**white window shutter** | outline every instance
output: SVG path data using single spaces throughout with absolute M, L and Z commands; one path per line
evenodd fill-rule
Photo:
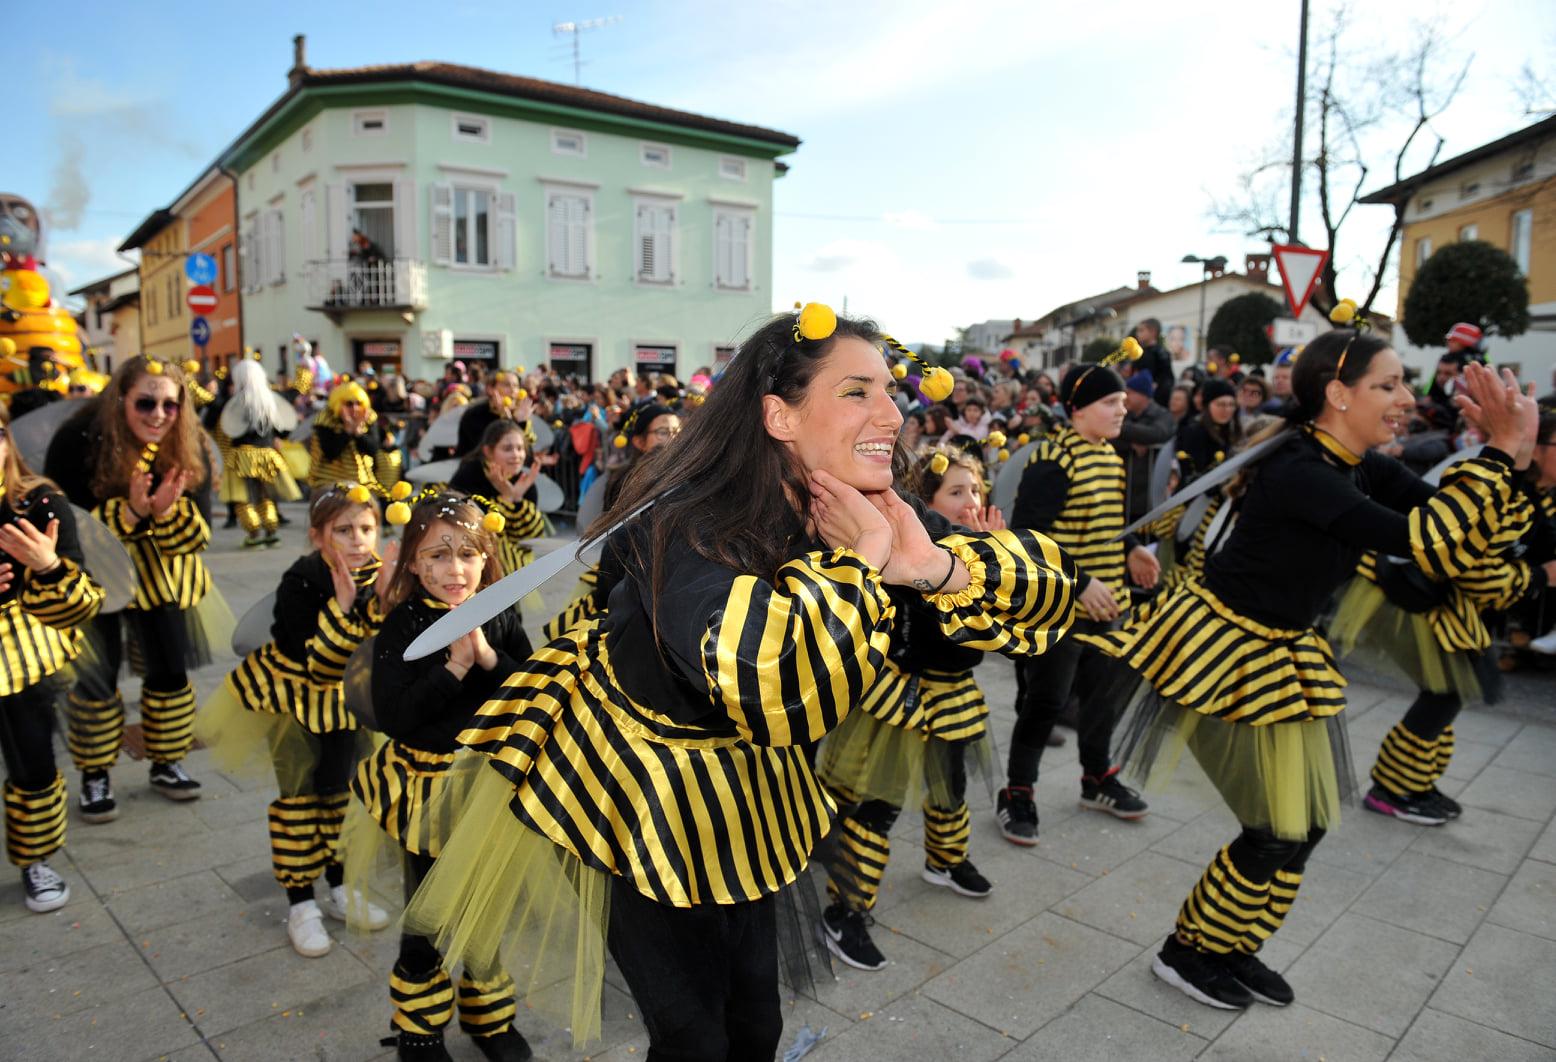
M 416 231 L 416 186 L 414 181 L 408 178 L 397 178 L 394 182 L 394 241 L 393 258 L 416 259 L 420 257 Z
M 548 272 L 554 275 L 567 275 L 567 206 L 566 197 L 555 191 L 547 194 L 547 226 Z
M 240 230 L 239 243 L 239 278 L 241 291 L 246 294 L 254 291 L 254 282 L 255 270 L 253 259 L 254 243 L 254 231 L 252 227 L 245 227 Z
M 732 271 L 733 217 L 726 213 L 718 213 L 715 217 L 715 282 L 718 287 L 733 287 Z
M 636 271 L 638 279 L 649 282 L 664 283 L 673 280 L 671 231 L 673 220 L 673 208 L 662 204 L 639 203 L 636 211 L 637 253 Z
M 271 235 L 270 263 L 271 267 L 271 284 L 278 285 L 285 282 L 284 216 L 279 208 L 269 211 Z
M 302 191 L 300 198 L 300 245 L 301 257 L 304 263 L 315 261 L 318 257 L 317 224 L 317 195 L 315 189 L 310 187 Z
M 437 182 L 430 185 L 430 228 L 431 258 L 434 264 L 448 265 L 452 262 L 454 249 L 453 189 L 451 183 Z
M 351 187 L 343 183 L 331 183 L 326 186 L 325 207 L 326 211 L 325 230 L 326 245 L 325 258 L 332 262 L 344 262 L 349 256 L 350 236 L 353 225 Z
M 588 198 L 581 196 L 573 196 L 569 241 L 570 275 L 585 277 L 591 274 L 591 263 L 589 259 L 589 231 L 591 222 Z
M 550 192 L 547 199 L 547 216 L 548 268 L 552 275 L 574 277 L 587 277 L 590 273 L 588 246 L 589 214 L 587 197 L 561 192 Z
M 747 215 L 736 215 L 731 218 L 733 223 L 731 251 L 732 267 L 732 287 L 739 289 L 747 289 L 751 286 L 750 269 L 750 250 L 752 219 Z
M 516 196 L 510 192 L 497 192 L 494 197 L 495 231 L 495 263 L 498 269 L 506 271 L 516 268 L 517 245 Z
M 666 204 L 656 209 L 656 228 L 655 228 L 659 270 L 658 279 L 667 282 L 672 282 L 676 279 L 674 270 L 675 260 L 674 236 L 675 208 Z
M 653 229 L 652 206 L 640 202 L 635 210 L 636 253 L 635 272 L 639 280 L 654 280 L 655 262 L 656 241 Z

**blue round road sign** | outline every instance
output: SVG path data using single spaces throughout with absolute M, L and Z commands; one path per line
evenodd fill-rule
M 195 316 L 192 321 L 190 328 L 190 338 L 195 345 L 203 347 L 209 343 L 211 331 L 208 321 L 205 317 Z
M 202 253 L 193 253 L 186 258 L 185 271 L 190 282 L 195 285 L 209 285 L 214 284 L 217 278 L 217 263 L 213 256 Z

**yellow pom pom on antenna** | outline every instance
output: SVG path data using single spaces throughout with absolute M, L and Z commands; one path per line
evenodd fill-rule
M 906 364 L 900 361 L 893 364 L 891 368 L 891 374 L 895 379 L 900 381 L 906 378 L 908 374 L 908 368 Z
M 412 514 L 411 508 L 404 501 L 395 501 L 386 508 L 385 518 L 388 523 L 395 526 L 403 526 L 409 522 Z
M 1139 360 L 1143 355 L 1143 349 L 1137 339 L 1131 336 L 1124 339 L 1121 345 L 1120 349 L 1126 359 L 1131 360 Z
M 1358 310 L 1358 304 L 1352 299 L 1342 299 L 1330 312 L 1329 317 L 1331 322 L 1342 327 L 1350 325 L 1356 318 Z
M 413 492 L 413 488 L 410 482 L 405 480 L 401 480 L 394 485 L 389 492 L 389 496 L 392 501 L 402 501 L 410 496 Z
M 1017 437 L 1017 444 L 1024 446 L 1030 442 L 1030 437 L 1028 433 L 1022 432 Z
M 500 512 L 490 511 L 483 516 L 481 523 L 482 529 L 493 534 L 500 534 L 506 526 L 506 520 Z
M 613 446 L 617 449 L 624 449 L 628 444 L 628 437 L 624 434 L 618 433 L 613 440 Z
M 196 375 L 200 370 L 200 361 L 193 359 L 188 359 L 183 362 L 181 367 L 186 374 L 191 375 Z
M 161 376 L 165 370 L 163 363 L 159 359 L 148 357 L 146 360 L 146 372 L 151 375 Z
M 1007 461 L 1010 456 L 1009 450 L 1001 448 L 998 452 L 997 457 L 998 461 L 1003 462 Z
M 955 382 L 949 371 L 942 367 L 936 366 L 926 370 L 919 384 L 919 389 L 924 396 L 933 402 L 940 402 L 950 397 L 954 388 Z
M 354 485 L 346 492 L 346 496 L 349 501 L 355 504 L 367 504 L 371 499 L 371 495 L 369 491 L 365 486 L 359 485 Z
M 16 343 L 9 337 L 0 336 L 0 357 L 9 358 L 16 353 Z
M 515 397 L 516 399 L 521 401 L 529 397 L 527 390 L 521 387 L 517 389 Z
M 937 475 L 942 475 L 949 469 L 949 460 L 945 453 L 937 452 L 932 457 L 929 464 L 930 471 Z
M 827 305 L 813 302 L 805 304 L 800 311 L 797 326 L 797 332 L 804 339 L 814 341 L 828 338 L 836 331 L 837 319 L 835 312 Z
M 1241 364 L 1241 359 L 1239 354 L 1235 352 L 1230 354 L 1229 359 L 1230 364 L 1235 366 Z
M 1007 437 L 1004 432 L 996 430 L 989 433 L 987 440 L 988 445 L 997 449 L 1003 448 L 1007 441 Z

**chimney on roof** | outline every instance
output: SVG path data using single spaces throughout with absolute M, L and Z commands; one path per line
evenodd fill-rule
M 1269 271 L 1271 260 L 1271 256 L 1267 254 L 1258 254 L 1250 253 L 1245 256 L 1245 272 L 1249 279 L 1264 283 L 1269 283 Z
M 1137 272 L 1137 288 L 1142 291 L 1150 289 L 1152 273 L 1148 270 L 1141 270 Z
M 1012 334 L 1016 334 L 1020 332 L 1022 327 L 1022 320 L 1018 318 L 1013 320 Z
M 299 84 L 307 71 L 306 58 L 306 37 L 302 34 L 293 36 L 294 54 L 294 63 L 288 74 L 289 84 L 294 87 Z

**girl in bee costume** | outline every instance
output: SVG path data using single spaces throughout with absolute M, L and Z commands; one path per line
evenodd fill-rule
M 537 504 L 534 486 L 540 474 L 540 465 L 531 459 L 530 445 L 524 424 L 510 419 L 499 419 L 488 424 L 475 451 L 462 462 L 448 484 L 448 489 L 468 496 L 486 512 L 500 514 L 504 528 L 498 537 L 499 561 L 502 574 L 507 576 L 533 560 L 533 552 L 526 542 L 546 534 L 546 521 Z
M 187 670 L 211 661 L 211 646 L 229 642 L 233 621 L 200 556 L 209 543 L 209 459 L 181 367 L 154 357 L 138 356 L 123 361 L 100 397 L 59 430 L 49 449 L 45 468 L 74 504 L 94 512 L 124 544 L 136 566 L 136 594 L 122 615 L 131 637 L 131 660 L 142 673 L 141 718 L 152 789 L 178 802 L 198 798 L 201 786 L 180 765 L 192 745 L 195 701 Z M 124 734 L 124 707 L 116 685 L 123 655 L 119 615 L 96 619 L 88 646 L 92 659 L 77 664 L 77 683 L 69 697 L 68 747 L 83 774 L 79 811 L 87 822 L 106 822 L 118 815 L 107 771 L 116 760 Z
M 223 409 L 219 421 L 223 433 L 231 440 L 231 459 L 234 471 L 243 485 L 244 499 L 238 505 L 238 519 L 246 534 L 245 547 L 277 545 L 280 519 L 277 501 L 297 501 L 302 495 L 275 443 L 278 437 L 297 427 L 294 410 L 270 389 L 263 367 L 256 360 L 241 359 L 232 367 L 233 392 Z
M 839 724 L 877 681 L 892 649 L 897 609 L 886 586 L 912 587 L 945 637 L 970 648 L 1032 653 L 1047 648 L 1070 604 L 1074 570 L 1050 541 L 1022 532 L 932 534 L 893 488 L 892 453 L 901 420 L 873 326 L 813 305 L 771 321 L 746 340 L 723 380 L 674 444 L 629 480 L 602 527 L 642 510 L 608 541 L 601 573 L 620 573 L 603 619 L 584 620 L 512 672 L 459 738 L 484 761 L 459 822 L 406 919 L 436 935 L 445 958 L 481 969 L 499 966 L 505 936 L 522 941 L 526 925 L 568 951 L 576 1040 L 597 1036 L 600 981 L 606 942 L 645 1017 L 652 1058 L 772 1059 L 780 1035 L 774 894 L 796 880 L 831 821 L 835 807 L 813 775 L 807 748 Z M 545 970 L 547 949 L 524 951 L 524 962 Z
M 357 801 L 345 830 L 345 847 L 352 856 L 352 877 L 376 839 L 386 838 L 400 850 L 407 897 L 437 864 L 446 836 L 445 810 L 436 810 L 449 780 L 458 734 L 532 649 L 516 609 L 507 610 L 445 650 L 417 661 L 404 661 L 404 650 L 418 634 L 449 609 L 458 606 L 501 576 L 495 537 L 501 533 L 502 516 L 488 513 L 460 495 L 430 492 L 411 510 L 405 502 L 391 503 L 385 517 L 392 523 L 406 523 L 398 568 L 386 598 L 391 608 L 374 643 L 370 692 L 377 724 L 389 740 L 360 764 L 349 786 Z M 500 967 L 473 972 L 468 963 L 456 991 L 431 941 L 407 928 L 389 981 L 398 1058 L 431 1062 L 448 1059 L 442 1033 L 457 1008 L 460 1025 L 487 1059 L 520 1062 L 530 1056 L 529 1046 L 512 1024 L 516 1012 L 513 979 Z
M 325 955 L 333 945 L 322 918 L 346 921 L 349 904 L 339 843 L 349 797 L 347 785 L 366 749 L 364 730 L 344 702 L 342 679 L 350 655 L 383 622 L 382 598 L 394 569 L 392 549 L 387 562 L 377 557 L 379 511 L 369 490 L 357 484 L 341 484 L 315 495 L 309 509 L 309 542 L 316 548 L 287 569 L 276 592 L 270 642 L 248 654 L 201 710 L 196 729 L 224 769 L 235 772 L 269 758 L 281 791 L 268 812 L 273 871 L 289 899 L 288 936 L 296 952 L 309 958 Z M 388 914 L 369 905 L 355 921 L 377 930 L 387 924 Z M 315 884 L 322 875 L 328 890 L 322 905 L 315 898 Z
M 890 854 L 890 832 L 910 791 L 924 789 L 924 881 L 969 898 L 984 899 L 993 887 L 967 857 L 971 826 L 965 796 L 969 758 L 987 774 L 990 755 L 987 727 L 988 708 L 972 672 L 984 653 L 958 644 L 942 634 L 919 595 L 894 589 L 890 592 L 899 617 L 893 652 L 874 688 L 823 745 L 817 774 L 840 801 L 851 805 L 839 821 L 835 856 L 828 861 L 830 906 L 823 915 L 822 929 L 830 950 L 849 965 L 868 970 L 883 969 L 886 960 L 868 934 L 869 919 Z M 942 448 L 923 455 L 909 475 L 917 496 L 930 510 L 921 516 L 934 533 L 947 534 L 955 526 L 981 532 L 1005 529 L 998 508 L 983 506 L 983 467 L 977 459 L 956 448 Z
M 71 507 L 53 484 L 33 474 L 9 440 L 7 414 L 0 408 L 0 746 L 7 775 L 3 791 L 8 857 L 21 871 L 26 907 L 42 914 L 69 902 L 69 886 L 48 864 L 49 857 L 65 844 L 67 787 L 54 759 L 53 722 L 60 674 L 79 653 L 81 626 L 91 620 L 103 602 L 103 591 L 84 569 Z
M 1308 857 L 1337 817 L 1351 773 L 1341 718 L 1345 685 L 1326 642 L 1313 623 L 1367 549 L 1408 556 L 1442 577 L 1453 577 L 1479 563 L 1512 506 L 1514 461 L 1528 462 L 1533 404 L 1478 365 L 1465 372 L 1471 401 L 1465 410 L 1486 428 L 1493 445 L 1434 494 L 1400 464 L 1369 449 L 1392 439 L 1395 425 L 1413 403 L 1398 356 L 1382 341 L 1342 327 L 1309 343 L 1293 372 L 1295 432 L 1259 464 L 1227 545 L 1207 561 L 1204 580 L 1181 585 L 1143 619 L 1104 641 L 1139 680 L 1132 716 L 1124 732 L 1124 756 L 1135 769 L 1168 768 L 1186 745 L 1244 826 L 1240 835 L 1217 854 L 1180 909 L 1175 930 L 1154 962 L 1155 974 L 1204 1004 L 1234 1010 L 1258 1000 L 1283 1006 L 1294 999 L 1289 984 L 1257 958 L 1260 947 L 1281 925 L 1296 896 Z

